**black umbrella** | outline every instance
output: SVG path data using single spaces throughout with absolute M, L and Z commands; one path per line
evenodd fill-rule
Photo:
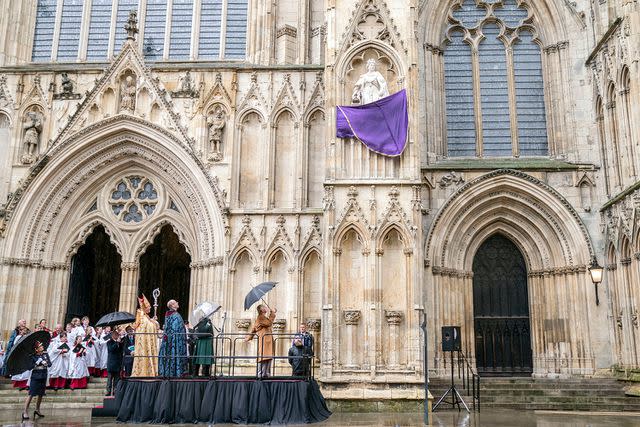
M 37 341 L 41 343 L 46 350 L 51 340 L 51 336 L 49 332 L 45 331 L 36 331 L 25 336 L 14 345 L 7 356 L 6 365 L 6 375 L 17 375 L 32 368 L 31 364 L 32 362 L 31 357 L 35 352 L 34 346 Z
M 130 323 L 134 322 L 136 317 L 132 313 L 120 311 L 116 312 L 109 313 L 101 317 L 95 326 L 98 327 L 114 326 L 122 324 Z
M 262 298 L 265 294 L 275 287 L 278 282 L 263 282 L 256 286 L 246 295 L 244 303 L 244 308 L 245 310 L 249 309 L 252 305 Z

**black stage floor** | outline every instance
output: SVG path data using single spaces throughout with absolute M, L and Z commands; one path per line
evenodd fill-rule
M 105 399 L 105 407 L 94 409 L 94 416 L 114 416 L 119 422 L 165 424 L 178 423 L 197 423 L 220 424 L 225 423 L 248 424 L 295 424 L 319 422 L 328 418 L 331 414 L 315 380 L 276 378 L 264 379 L 230 377 L 211 379 L 124 379 L 119 383 L 115 399 Z

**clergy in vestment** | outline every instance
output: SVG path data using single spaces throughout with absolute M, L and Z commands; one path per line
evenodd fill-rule
M 181 316 L 177 311 L 179 307 L 178 301 L 170 300 L 167 304 L 168 310 L 165 315 L 165 321 L 159 355 L 159 376 L 164 377 L 180 377 L 188 373 L 187 354 L 187 340 L 185 324 Z
M 136 335 L 136 340 L 134 352 L 132 377 L 154 377 L 158 375 L 156 355 L 158 355 L 158 339 L 157 337 L 159 326 L 158 322 L 149 316 L 151 305 L 147 299 L 143 294 L 142 298 L 138 298 L 139 307 L 136 313 L 136 320 L 133 325 Z

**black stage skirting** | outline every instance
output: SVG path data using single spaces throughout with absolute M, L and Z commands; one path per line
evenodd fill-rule
M 119 422 L 168 424 L 173 423 L 198 423 L 277 424 L 294 424 L 318 422 L 327 419 L 331 414 L 315 380 L 306 381 L 298 380 L 260 380 L 222 379 L 200 380 L 142 380 L 124 379 L 119 383 L 116 395 L 117 418 Z

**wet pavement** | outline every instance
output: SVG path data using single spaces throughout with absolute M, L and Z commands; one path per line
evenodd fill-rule
M 640 413 L 598 413 L 576 412 L 538 411 L 521 411 L 494 409 L 490 408 L 478 413 L 470 413 L 446 410 L 433 413 L 432 426 L 444 427 L 551 427 L 640 427 Z M 57 410 L 44 411 L 46 417 L 35 422 L 31 420 L 20 424 L 20 412 L 11 413 L 7 411 L 0 412 L 0 426 L 54 426 L 77 427 L 83 426 L 122 427 L 123 424 L 116 423 L 114 419 L 91 419 L 89 410 L 69 410 L 65 411 Z M 422 414 L 416 413 L 405 414 L 401 413 L 335 413 L 328 420 L 313 425 L 318 427 L 339 426 L 423 426 Z M 219 424 L 216 426 L 232 426 L 229 424 Z M 172 426 L 181 426 L 176 423 Z M 132 426 L 138 424 L 126 424 Z

